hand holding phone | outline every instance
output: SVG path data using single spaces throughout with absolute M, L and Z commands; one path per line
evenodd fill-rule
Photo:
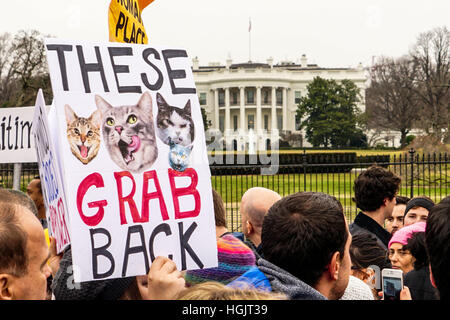
M 398 269 L 391 269 L 387 268 L 382 270 L 382 278 L 383 294 L 384 300 L 400 300 L 400 293 L 403 288 L 403 274 L 402 270 Z

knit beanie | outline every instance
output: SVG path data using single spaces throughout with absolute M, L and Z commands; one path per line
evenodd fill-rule
M 115 279 L 99 280 L 77 283 L 73 283 L 73 279 L 71 247 L 69 246 L 64 252 L 59 269 L 54 278 L 51 287 L 55 300 L 116 300 L 121 297 L 131 284 L 135 277 L 119 278 Z
M 426 223 L 424 222 L 418 222 L 411 225 L 402 228 L 395 232 L 388 244 L 388 248 L 390 248 L 391 244 L 394 243 L 399 243 L 403 245 L 406 245 L 408 240 L 412 237 L 413 233 L 420 232 L 425 232 L 426 227 Z
M 349 280 L 348 285 L 343 295 L 340 299 L 341 300 L 375 300 L 374 295 L 370 287 L 363 281 L 358 278 L 353 276 L 349 276 Z
M 430 211 L 434 204 L 433 202 L 426 198 L 420 197 L 416 198 L 413 198 L 409 201 L 408 202 L 405 209 L 404 216 L 406 216 L 407 212 L 414 207 L 422 207 Z
M 190 270 L 185 273 L 185 279 L 187 286 L 208 281 L 216 281 L 226 285 L 227 284 L 243 274 L 254 266 L 255 266 L 255 256 L 252 250 L 241 241 L 229 233 L 217 239 L 218 257 L 218 267 L 194 270 Z

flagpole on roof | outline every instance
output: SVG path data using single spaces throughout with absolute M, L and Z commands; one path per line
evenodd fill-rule
M 249 26 L 248 30 L 249 34 L 249 63 L 251 63 L 251 19 L 249 16 Z

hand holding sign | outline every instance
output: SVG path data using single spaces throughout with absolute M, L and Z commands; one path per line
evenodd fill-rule
M 185 282 L 184 278 L 174 262 L 166 257 L 158 256 L 153 262 L 148 275 L 148 300 L 170 300 L 175 298 L 185 287 Z

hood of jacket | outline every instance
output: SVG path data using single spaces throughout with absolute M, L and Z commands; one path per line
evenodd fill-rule
M 273 291 L 281 292 L 287 295 L 289 299 L 296 300 L 328 300 L 322 294 L 310 286 L 288 272 L 280 268 L 266 260 L 260 257 L 257 262 L 258 268 L 265 274 L 269 281 L 271 285 Z

